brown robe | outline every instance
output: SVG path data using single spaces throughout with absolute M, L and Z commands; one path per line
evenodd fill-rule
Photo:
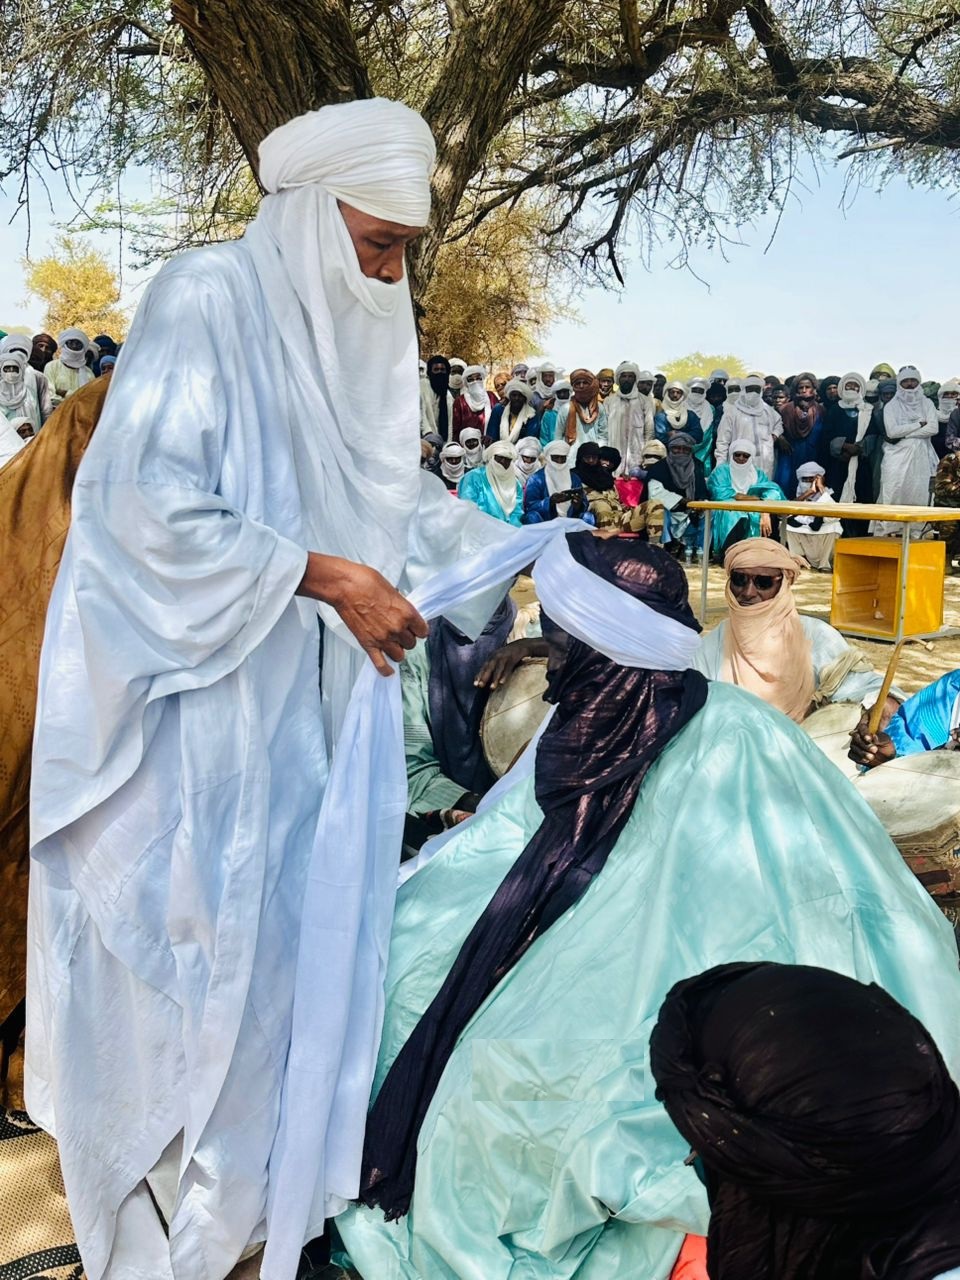
M 0 723 L 4 729 L 0 735 L 0 1025 L 23 999 L 25 988 L 27 896 L 29 857 L 29 798 L 30 766 L 40 654 L 46 611 L 70 521 L 70 503 L 75 474 L 100 415 L 111 377 L 104 375 L 75 392 L 52 414 L 34 441 L 0 469 Z

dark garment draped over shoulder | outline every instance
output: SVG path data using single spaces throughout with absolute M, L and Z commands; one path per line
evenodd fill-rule
M 655 671 L 623 667 L 582 642 L 559 632 L 544 618 L 544 634 L 557 633 L 566 645 L 564 666 L 551 677 L 549 700 L 557 704 L 554 716 L 538 745 L 534 788 L 544 818 L 467 937 L 442 986 L 390 1068 L 368 1118 L 359 1198 L 369 1206 L 380 1205 L 388 1219 L 406 1214 L 412 1197 L 419 1130 L 449 1057 L 465 1027 L 496 986 L 538 938 L 579 899 L 602 869 L 632 811 L 647 772 L 664 748 L 704 705 L 708 684 L 698 672 Z M 681 567 L 661 549 L 635 540 L 603 540 L 580 535 L 567 537 L 571 553 L 580 564 L 657 611 L 699 631 L 688 603 L 686 578 Z
M 763 963 L 722 965 L 676 985 L 666 997 L 651 1039 L 651 1065 L 659 1097 L 680 1133 L 703 1161 L 711 1207 L 707 1264 L 711 1280 L 930 1280 L 960 1265 L 960 1097 L 936 1046 L 922 1024 L 882 989 L 821 968 Z

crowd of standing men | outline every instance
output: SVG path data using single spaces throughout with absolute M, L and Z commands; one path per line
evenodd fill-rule
M 515 365 L 489 379 L 486 367 L 454 357 L 433 356 L 421 364 L 421 429 L 424 466 L 440 474 L 449 488 L 493 516 L 519 526 L 571 514 L 597 526 L 640 532 L 690 561 L 702 553 L 702 530 L 690 501 L 742 497 L 810 501 L 812 514 L 792 517 L 782 532 L 785 542 L 818 569 L 829 570 L 837 537 L 898 533 L 896 524 L 831 518 L 823 503 L 956 506 L 960 501 L 960 379 L 924 383 L 916 367 L 876 364 L 868 378 L 856 372 L 821 378 L 805 371 L 785 379 L 754 372 L 740 379 L 719 368 L 681 383 L 627 361 L 598 373 L 579 367 L 566 376 L 553 362 Z M 770 517 L 719 515 L 714 527 L 712 552 L 718 556 L 741 538 L 771 534 Z M 950 566 L 960 554 L 956 526 L 945 524 L 934 531 L 947 542 Z

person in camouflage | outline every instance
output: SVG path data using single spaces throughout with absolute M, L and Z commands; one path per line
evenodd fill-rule
M 934 481 L 934 505 L 946 507 L 960 507 L 960 453 L 948 453 L 939 463 Z M 937 535 L 946 543 L 947 571 L 952 574 L 960 574 L 960 569 L 954 563 L 960 556 L 960 521 L 956 522 L 940 522 L 936 523 Z

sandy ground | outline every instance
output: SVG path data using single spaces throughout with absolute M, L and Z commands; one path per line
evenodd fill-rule
M 908 693 L 912 693 L 940 677 L 946 672 L 960 667 L 960 634 L 931 641 L 910 642 L 903 647 L 896 675 L 896 683 Z M 832 575 L 810 571 L 803 574 L 795 586 L 794 591 L 800 610 L 829 622 L 832 585 Z M 717 611 L 710 613 L 704 623 L 705 630 L 710 630 L 720 622 L 724 615 L 724 571 L 718 566 L 711 566 L 709 571 L 708 607 Z M 960 577 L 947 578 L 945 586 L 944 626 L 960 628 Z M 868 654 L 879 671 L 885 670 L 893 648 L 892 644 L 851 638 L 850 642 L 859 646 Z M 688 566 L 691 602 L 696 610 L 700 607 L 700 566 Z

